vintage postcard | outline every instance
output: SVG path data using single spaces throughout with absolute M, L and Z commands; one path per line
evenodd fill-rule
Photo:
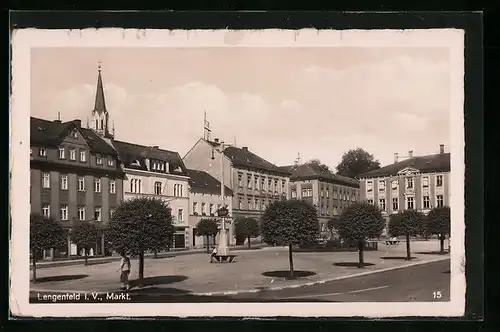
M 265 316 L 330 317 L 463 316 L 465 308 L 464 176 L 464 31 L 455 29 L 397 30 L 138 30 L 118 29 L 16 30 L 12 36 L 11 156 L 10 160 L 12 225 L 10 268 L 10 306 L 13 314 L 27 317 L 188 316 Z

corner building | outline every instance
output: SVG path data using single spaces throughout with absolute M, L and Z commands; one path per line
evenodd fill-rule
M 360 178 L 361 199 L 379 207 L 387 221 L 390 214 L 397 213 L 410 209 L 419 211 L 426 214 L 434 207 L 449 206 L 450 200 L 450 153 L 444 153 L 444 145 L 440 145 L 440 149 L 438 154 L 411 157 L 405 160 L 396 162 L 392 164 L 364 174 Z

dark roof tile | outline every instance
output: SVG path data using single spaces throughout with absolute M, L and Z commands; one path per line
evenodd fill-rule
M 280 168 L 287 171 L 291 172 L 290 181 L 296 181 L 316 179 L 327 182 L 341 184 L 353 187 L 359 187 L 359 183 L 357 180 L 347 177 L 338 175 L 326 170 L 318 164 L 314 163 L 308 163 L 300 165 L 281 166 Z
M 126 167 L 134 168 L 133 162 L 136 160 L 141 164 L 140 169 L 147 170 L 145 160 L 147 158 L 155 159 L 161 161 L 168 162 L 170 171 L 170 173 L 184 176 L 188 176 L 187 170 L 179 154 L 176 152 L 153 147 L 146 146 L 115 140 L 113 143 L 122 161 Z
M 360 178 L 369 178 L 389 176 L 395 176 L 400 171 L 409 167 L 417 169 L 422 173 L 443 172 L 450 172 L 450 153 L 443 153 L 441 154 L 437 154 L 415 157 L 377 169 L 360 175 Z
M 221 183 L 215 178 L 208 173 L 204 171 L 198 170 L 188 169 L 188 173 L 190 177 L 189 181 L 191 188 L 192 192 L 199 193 L 203 193 L 216 195 L 220 195 L 221 187 Z M 233 195 L 233 191 L 225 185 L 225 195 L 229 196 Z

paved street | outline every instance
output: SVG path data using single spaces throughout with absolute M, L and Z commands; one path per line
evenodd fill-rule
M 227 296 L 196 296 L 175 288 L 151 288 L 129 292 L 128 299 L 126 295 L 116 295 L 114 300 L 106 294 L 96 294 L 95 299 L 92 293 L 87 293 L 87 300 L 82 293 L 79 302 L 94 303 L 124 302 L 133 303 L 204 302 L 365 302 L 369 301 L 376 302 L 403 302 L 450 301 L 449 259 L 385 272 L 375 273 L 361 277 L 355 277 L 311 286 L 273 291 Z M 45 295 L 51 295 L 55 293 L 41 292 L 32 292 L 30 301 L 35 302 L 46 302 L 38 300 Z M 433 292 L 440 292 L 441 296 L 438 300 L 434 298 Z

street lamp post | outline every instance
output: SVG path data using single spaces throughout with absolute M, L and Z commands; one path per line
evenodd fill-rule
M 218 249 L 217 254 L 223 256 L 227 256 L 229 252 L 228 243 L 228 236 L 226 226 L 226 221 L 225 221 L 227 209 L 225 203 L 225 193 L 224 172 L 224 168 L 223 161 L 224 163 L 223 152 L 227 146 L 224 142 L 220 142 L 218 147 L 216 149 L 220 154 L 220 160 L 221 166 L 220 170 L 221 176 L 221 196 L 222 208 L 218 210 L 221 218 L 221 222 L 219 234 L 219 238 Z M 213 157 L 212 155 L 212 159 L 216 159 Z

